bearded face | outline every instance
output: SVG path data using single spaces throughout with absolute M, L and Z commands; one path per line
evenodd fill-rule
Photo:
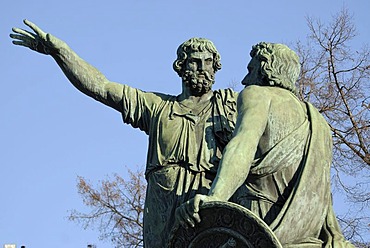
M 213 66 L 213 54 L 208 52 L 192 52 L 187 60 L 185 66 L 186 64 L 185 70 L 182 76 L 182 79 L 186 87 L 188 87 L 192 95 L 196 96 L 200 96 L 205 94 L 210 91 L 214 82 L 214 78 L 215 74 Z
M 261 62 L 257 59 L 254 56 L 249 63 L 248 66 L 248 73 L 244 78 L 242 81 L 242 84 L 246 86 L 253 85 L 263 85 L 263 80 L 261 72 Z
M 195 72 L 188 70 L 186 70 L 182 78 L 185 85 L 189 88 L 192 95 L 196 96 L 200 96 L 210 91 L 214 82 L 214 73 L 212 73 L 205 71 L 195 71 Z

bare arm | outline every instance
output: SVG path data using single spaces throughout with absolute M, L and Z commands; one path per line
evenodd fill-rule
M 9 36 L 14 39 L 13 44 L 27 47 L 42 54 L 51 55 L 55 60 L 69 80 L 75 87 L 85 94 L 121 112 L 122 108 L 121 103 L 123 91 L 123 86 L 117 83 L 111 82 L 97 69 L 82 59 L 63 41 L 48 33 L 43 32 L 42 30 L 30 21 L 24 20 L 24 23 L 34 31 L 34 33 L 18 28 L 13 28 L 14 33 Z
M 233 137 L 226 147 L 215 179 L 213 182 L 208 196 L 198 194 L 192 199 L 181 205 L 176 211 L 176 225 L 181 225 L 185 227 L 190 226 L 194 227 L 196 223 L 201 221 L 200 217 L 198 213 L 200 205 L 205 202 L 216 201 L 227 201 L 244 182 L 247 177 L 259 143 L 262 136 L 266 128 L 271 100 L 264 87 L 254 86 L 249 86 L 240 93 L 238 99 L 238 117 Z
M 209 200 L 216 200 L 227 201 L 244 182 L 247 177 L 259 143 L 262 136 L 266 128 L 270 105 L 270 100 L 264 88 L 257 86 L 251 86 L 244 89 L 239 96 L 238 101 L 238 117 L 234 134 L 234 136 L 225 148 L 218 172 L 209 193 Z

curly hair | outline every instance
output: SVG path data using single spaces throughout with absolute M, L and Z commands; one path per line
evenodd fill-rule
M 273 43 L 260 42 L 252 47 L 250 54 L 251 58 L 256 58 L 261 63 L 260 65 L 261 73 L 263 78 L 262 81 L 264 85 L 269 86 L 276 86 L 281 87 L 290 91 L 296 94 L 296 89 L 295 84 L 299 76 L 301 68 L 298 55 L 295 52 L 285 45 L 281 44 Z
M 215 72 L 221 69 L 221 61 L 220 63 L 221 58 L 219 53 L 214 45 L 210 40 L 203 38 L 191 38 L 180 45 L 177 50 L 177 58 L 174 62 L 173 64 L 173 68 L 181 78 L 184 72 L 184 65 L 189 54 L 193 52 L 202 52 L 207 51 L 213 54 L 213 67 Z

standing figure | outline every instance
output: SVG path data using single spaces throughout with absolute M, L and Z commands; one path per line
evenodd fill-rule
M 212 42 L 206 39 L 198 38 L 193 38 L 185 42 L 178 48 L 177 57 L 173 66 L 175 70 L 182 79 L 182 92 L 177 96 L 151 92 L 146 92 L 124 85 L 109 81 L 102 73 L 79 57 L 66 43 L 52 35 L 44 32 L 34 24 L 25 19 L 25 24 L 32 29 L 34 33 L 14 27 L 12 36 L 14 44 L 24 46 L 40 53 L 52 56 L 72 84 L 83 93 L 113 108 L 121 113 L 124 122 L 145 132 L 149 137 L 149 143 L 145 175 L 148 183 L 144 213 L 144 244 L 146 248 L 157 248 L 166 247 L 168 237 L 174 223 L 175 211 L 179 205 L 194 197 L 196 193 L 207 194 L 216 173 L 223 149 L 231 138 L 236 118 L 236 102 L 237 94 L 231 89 L 211 91 L 216 71 L 221 69 L 220 56 Z
M 330 128 L 320 113 L 309 103 L 300 101 L 296 95 L 295 83 L 300 73 L 300 65 L 298 56 L 285 45 L 261 42 L 253 47 L 250 54 L 252 58 L 248 66 L 248 73 L 242 82 L 246 87 L 240 94 L 238 100 L 238 117 L 235 129 L 234 136 L 225 149 L 219 169 L 208 196 L 199 195 L 180 207 L 177 212 L 177 218 L 180 223 L 193 226 L 201 220 L 198 212 L 201 202 L 218 201 L 232 201 L 245 207 L 257 215 L 273 230 L 283 247 L 354 247 L 344 239 L 333 211 L 330 186 L 330 171 L 332 155 L 332 140 Z

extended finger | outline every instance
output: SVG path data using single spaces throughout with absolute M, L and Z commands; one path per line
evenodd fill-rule
M 32 38 L 33 39 L 35 38 L 35 34 L 32 33 L 26 30 L 21 29 L 17 28 L 12 28 L 12 31 L 17 34 L 22 35 L 26 37 Z
M 200 223 L 201 221 L 199 213 L 198 214 L 200 206 L 203 202 L 203 200 L 204 196 L 202 195 L 196 194 L 198 195 L 195 195 L 193 202 L 193 216 L 196 222 Z
M 10 37 L 14 39 L 16 39 L 11 42 L 15 45 L 18 45 L 22 46 L 27 47 L 33 50 L 36 50 L 36 45 L 37 43 L 35 38 L 32 38 L 28 36 L 14 34 L 10 34 Z
M 184 210 L 183 206 L 181 206 L 176 209 L 176 221 L 175 225 L 179 225 L 186 229 L 187 229 L 188 226 L 187 226 L 185 221 Z
M 198 212 L 196 212 L 192 215 L 194 224 L 196 221 L 196 223 L 200 223 L 201 221 L 201 220 L 200 216 Z
M 196 224 L 193 218 L 192 217 L 194 216 L 189 217 L 191 216 L 187 216 L 185 220 L 188 226 L 193 227 L 195 227 L 195 223 Z
M 14 34 L 10 34 L 10 37 L 14 39 L 26 42 L 30 42 L 35 39 L 28 36 Z
M 35 33 L 41 37 L 45 37 L 46 35 L 46 33 L 39 28 L 36 24 L 32 23 L 32 22 L 25 19 L 24 22 L 24 24 L 31 28 Z
M 185 207 L 181 207 L 180 210 L 181 220 L 184 224 L 183 227 L 188 228 L 190 225 L 190 227 L 194 227 L 195 225 L 195 223 L 192 217 L 193 215 L 193 214 L 189 212 L 188 207 L 188 202 L 187 204 L 186 202 Z
M 187 229 L 189 226 L 194 227 L 195 223 L 192 221 L 190 216 L 188 212 L 186 207 L 184 207 L 180 209 L 181 222 L 183 227 Z
M 31 48 L 32 45 L 28 42 L 22 41 L 13 41 L 11 42 L 15 45 L 18 45 L 26 47 Z
M 187 214 L 189 220 L 187 220 L 188 223 L 192 223 L 192 225 L 190 226 L 194 227 L 195 223 L 195 222 L 200 223 L 200 217 L 198 213 L 199 206 L 196 201 L 191 201 L 191 202 L 186 204 L 186 210 L 183 211 L 186 211 L 186 216 Z
M 199 211 L 199 207 L 201 200 L 201 195 L 197 194 L 196 196 L 195 194 L 193 206 L 194 210 L 193 209 L 194 213 L 198 213 Z

